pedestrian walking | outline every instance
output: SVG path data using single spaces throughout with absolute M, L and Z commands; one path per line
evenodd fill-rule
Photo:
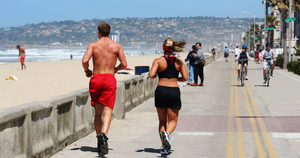
M 197 49 L 195 45 L 192 46 L 192 51 L 189 52 L 187 56 L 187 59 L 189 59 L 189 76 L 188 83 L 186 84 L 191 85 L 193 80 L 194 75 L 195 61 L 195 57 L 192 55 L 197 53 Z
M 199 42 L 196 43 L 197 53 L 192 55 L 195 57 L 195 61 L 194 65 L 195 63 L 194 76 L 194 83 L 190 86 L 198 86 L 198 76 L 200 77 L 201 81 L 199 85 L 200 86 L 204 86 L 203 81 L 204 83 L 204 76 L 203 71 L 205 63 L 204 65 L 201 61 L 205 60 L 204 59 L 204 52 L 202 48 L 201 49 L 202 44 Z
M 180 95 L 180 90 L 178 86 L 178 82 L 184 82 L 188 80 L 188 75 L 185 66 L 184 62 L 180 59 L 176 58 L 173 54 L 173 52 L 182 52 L 186 42 L 182 41 L 176 42 L 171 38 L 167 38 L 163 44 L 164 56 L 161 57 L 154 60 L 151 68 L 149 72 L 149 78 L 155 78 L 158 73 L 159 81 L 154 94 L 155 106 L 157 110 L 159 122 L 159 132 L 162 143 L 161 154 L 168 154 L 171 147 L 170 136 L 175 129 L 177 124 L 178 116 L 182 105 Z M 182 77 L 178 77 L 179 73 L 181 73 Z
M 226 62 L 228 62 L 229 50 L 227 47 L 228 46 L 225 46 L 224 53 L 224 57 Z

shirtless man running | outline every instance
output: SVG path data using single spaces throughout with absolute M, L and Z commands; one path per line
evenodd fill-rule
M 116 90 L 117 82 L 114 75 L 118 71 L 127 68 L 127 63 L 123 49 L 121 45 L 109 39 L 110 29 L 110 25 L 107 23 L 100 23 L 98 26 L 98 34 L 99 40 L 89 44 L 85 53 L 82 60 L 82 64 L 87 77 L 91 77 L 89 87 L 91 98 L 91 104 L 95 109 L 95 118 L 94 123 L 97 135 L 98 146 L 98 150 L 103 154 L 107 154 L 108 152 L 107 134 L 110 126 L 111 120 L 112 111 L 114 106 L 116 95 Z M 89 61 L 93 56 L 93 71 L 89 70 Z M 118 58 L 120 62 L 117 68 L 115 66 Z M 102 120 L 102 114 L 104 115 Z
M 25 68 L 26 71 L 26 65 L 24 64 L 25 56 L 25 49 L 19 45 L 17 45 L 17 48 L 19 51 L 18 61 L 19 59 L 21 64 L 21 68 L 23 71 L 23 65 Z

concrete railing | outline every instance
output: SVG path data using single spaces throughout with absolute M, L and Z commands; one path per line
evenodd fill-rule
M 94 108 L 90 105 L 89 88 L 85 88 L 66 95 L 55 97 L 47 101 L 33 102 L 0 111 L 0 157 L 6 158 L 13 157 L 48 157 L 57 152 L 76 140 L 85 136 L 94 131 Z M 121 119 L 125 117 L 125 113 L 143 102 L 153 96 L 155 88 L 158 82 L 158 78 L 150 79 L 147 72 L 146 74 L 135 76 L 131 78 L 117 82 L 117 93 L 115 105 L 113 112 L 113 118 Z
M 94 131 L 94 108 L 90 104 L 89 88 L 83 88 L 83 89 L 72 92 L 67 95 L 58 96 L 46 101 L 33 102 L 6 109 L 0 111 L 0 157 L 6 158 L 11 157 L 48 157 L 57 152 L 76 140 L 85 136 Z M 158 82 L 158 78 L 152 79 L 148 78 L 148 73 L 134 76 L 128 79 L 117 82 L 117 92 L 114 110 L 113 111 L 113 118 L 121 119 L 125 118 L 125 113 L 152 97 L 153 97 L 155 88 Z M 205 59 L 208 65 L 214 60 L 212 56 L 206 56 Z M 186 63 L 186 68 L 189 69 L 188 62 Z

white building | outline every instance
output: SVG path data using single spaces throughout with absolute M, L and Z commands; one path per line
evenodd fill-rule
M 118 29 L 117 31 L 116 31 L 112 33 L 110 33 L 109 38 L 114 41 L 119 43 L 120 41 L 120 33 Z

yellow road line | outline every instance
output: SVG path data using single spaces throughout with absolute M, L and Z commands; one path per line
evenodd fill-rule
M 250 100 L 251 101 L 255 116 L 257 116 L 257 120 L 260 128 L 261 129 L 261 133 L 263 137 L 266 148 L 267 147 L 269 155 L 272 158 L 278 158 L 278 156 L 273 146 L 269 136 L 265 125 L 261 117 L 260 116 L 262 115 L 260 115 L 255 101 L 254 100 L 252 93 L 251 93 L 248 85 L 246 81 L 246 88 L 248 92 Z
M 244 158 L 245 156 L 244 145 L 243 136 L 243 132 L 241 120 L 240 118 L 236 118 L 237 134 L 237 144 L 238 154 L 238 158 Z M 240 116 L 239 101 L 238 89 L 237 86 L 236 86 L 235 85 L 235 108 L 236 116 Z M 235 83 L 237 85 L 237 81 L 238 80 L 234 79 Z M 234 76 L 236 76 L 236 71 L 232 70 L 234 71 Z
M 234 96 L 233 89 L 232 84 L 233 86 L 233 71 L 232 73 L 231 85 L 230 96 L 230 104 L 229 108 L 228 125 L 228 135 L 227 152 L 227 156 L 225 157 L 230 158 L 234 158 L 234 136 L 233 119 L 233 102 Z
M 255 119 L 250 116 L 254 116 L 253 115 L 251 107 L 249 100 L 249 99 L 245 90 L 245 87 L 243 87 L 243 91 L 246 103 L 248 114 L 250 118 L 250 120 L 249 118 L 251 124 L 253 136 L 254 136 L 255 144 L 258 154 L 259 158 L 265 158 L 266 156 L 259 134 L 257 127 L 257 125 Z

